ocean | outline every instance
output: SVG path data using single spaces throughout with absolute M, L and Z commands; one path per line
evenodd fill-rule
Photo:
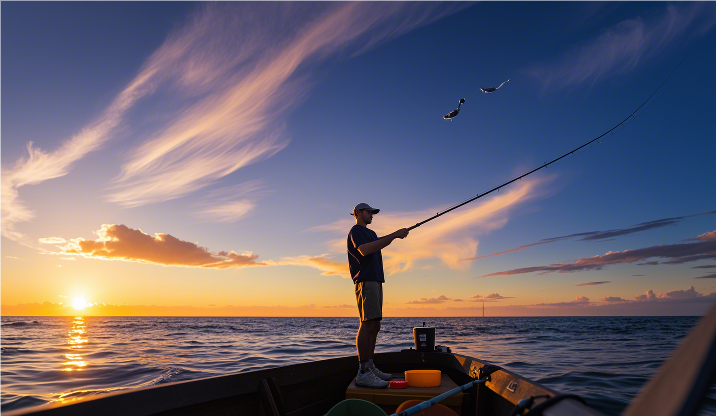
M 248 371 L 355 354 L 355 337 L 358 326 L 358 318 L 146 317 L 78 317 L 2 317 L 1 392 L 1 411 L 35 406 L 61 398 L 78 397 L 204 377 Z M 376 352 L 398 351 L 413 346 L 412 327 L 426 324 L 436 327 L 437 344 L 451 346 L 453 352 L 464 354 L 499 365 L 561 392 L 581 395 L 593 407 L 607 414 L 619 414 L 697 322 L 699 317 L 553 317 L 525 318 L 470 317 L 466 318 L 384 318 Z M 716 391 L 712 390 L 700 413 L 716 416 Z

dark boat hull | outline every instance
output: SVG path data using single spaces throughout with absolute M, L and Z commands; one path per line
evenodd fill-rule
M 356 375 L 357 363 L 355 356 L 349 356 L 250 372 L 165 384 L 126 391 L 68 400 L 7 413 L 8 416 L 31 415 L 51 416 L 80 415 L 258 415 L 267 414 L 262 407 L 259 386 L 264 379 L 275 378 L 280 388 L 287 416 L 322 415 L 346 397 L 346 389 Z M 509 415 L 518 401 L 526 397 L 559 394 L 554 391 L 506 370 L 493 372 L 483 387 L 475 387 L 465 392 L 462 404 L 457 410 L 462 416 Z M 411 350 L 399 352 L 376 354 L 375 362 L 383 371 L 398 373 L 411 369 L 439 369 L 458 385 L 463 385 L 477 378 L 479 370 L 487 364 L 470 357 L 446 353 L 421 353 Z M 564 400 L 544 414 L 600 415 L 596 411 L 572 400 Z M 396 410 L 384 405 L 384 410 L 390 414 Z

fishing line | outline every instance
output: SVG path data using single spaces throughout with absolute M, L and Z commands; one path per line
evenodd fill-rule
M 426 223 L 458 208 L 504 187 L 536 172 L 572 155 L 581 153 L 582 149 L 589 150 L 595 142 L 601 143 L 600 139 L 616 134 L 622 129 L 645 111 L 664 94 L 666 90 L 652 101 L 651 100 L 682 64 L 698 44 L 698 40 L 671 72 L 643 103 L 636 108 L 632 113 L 619 123 L 599 136 L 563 155 L 548 162 L 528 172 L 498 186 L 452 206 L 449 208 L 439 212 L 435 215 L 408 228 L 408 230 L 414 229 Z M 637 114 L 650 100 L 651 102 L 642 112 Z
M 640 116 L 645 112 L 669 90 L 670 86 L 658 95 L 645 107 L 638 113 L 634 115 L 631 119 L 624 123 L 617 129 L 611 132 L 608 137 L 605 137 L 601 140 L 591 144 L 591 145 L 579 151 L 574 152 L 568 157 L 560 161 L 555 163 L 554 166 L 558 166 L 570 160 L 580 154 L 585 153 L 594 148 L 600 144 L 603 144 L 606 140 L 610 139 L 621 131 L 633 122 L 636 118 Z M 621 142 L 623 146 L 625 142 Z

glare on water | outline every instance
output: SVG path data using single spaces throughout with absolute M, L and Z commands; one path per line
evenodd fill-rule
M 68 343 L 71 353 L 66 353 L 65 356 L 68 361 L 61 363 L 66 367 L 61 371 L 79 371 L 88 365 L 87 361 L 83 360 L 82 353 L 83 344 L 89 343 L 86 334 L 86 327 L 84 317 L 80 316 L 74 318 L 71 329 L 68 334 Z

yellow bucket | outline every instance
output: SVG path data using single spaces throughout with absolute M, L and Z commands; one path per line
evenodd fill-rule
M 408 386 L 419 387 L 433 387 L 440 386 L 441 376 L 441 370 L 410 370 L 405 372 L 405 379 L 407 382 Z

